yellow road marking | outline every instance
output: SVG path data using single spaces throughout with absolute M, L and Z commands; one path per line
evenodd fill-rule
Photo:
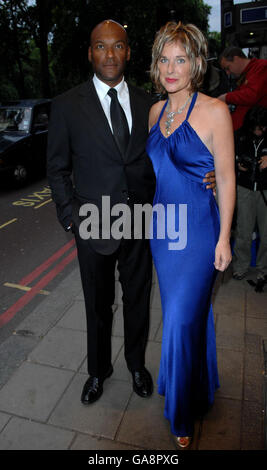
M 51 189 L 48 187 L 43 187 L 43 189 L 35 192 L 26 196 L 27 197 L 23 197 L 19 200 L 15 201 L 12 202 L 12 205 L 19 206 L 27 207 L 31 207 L 35 206 L 36 203 L 39 206 L 35 208 L 41 207 L 41 206 L 40 202 L 45 200 L 49 197 L 51 197 Z M 51 199 L 48 201 L 47 202 L 51 202 Z
M 10 283 L 6 282 L 5 284 L 4 282 L 4 286 L 15 288 L 25 291 L 29 291 L 33 288 L 30 287 L 24 286 L 18 284 Z M 49 295 L 49 292 L 45 290 L 40 290 L 39 293 L 45 295 Z
M 52 201 L 52 199 L 50 199 L 42 203 L 37 206 L 34 206 L 34 209 L 37 209 L 48 203 Z
M 10 224 L 18 220 L 19 219 L 15 218 L 7 222 L 0 226 L 0 230 L 1 229 Z

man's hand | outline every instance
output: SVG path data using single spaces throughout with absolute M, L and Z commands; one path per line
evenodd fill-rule
M 66 232 L 72 231 L 73 225 L 73 224 L 74 223 L 70 222 L 69 227 L 68 225 L 65 229 Z
M 206 174 L 204 180 L 203 178 L 203 183 L 208 183 L 208 186 L 207 184 L 206 189 L 213 189 L 213 193 L 215 197 L 216 193 L 216 184 L 215 171 L 211 171 Z
M 238 163 L 238 169 L 242 171 L 247 171 L 249 170 L 242 165 L 243 164 Z
M 264 155 L 264 157 L 263 155 L 259 161 L 260 165 L 260 169 L 262 170 L 266 168 L 267 168 L 267 155 Z

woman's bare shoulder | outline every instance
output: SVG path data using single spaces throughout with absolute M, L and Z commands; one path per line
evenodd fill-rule
M 229 114 L 228 106 L 223 102 L 217 98 L 208 96 L 202 93 L 199 93 L 199 97 L 198 102 L 199 100 L 199 105 L 201 106 L 202 110 L 204 109 L 213 115 L 222 115 L 226 113 Z
M 153 127 L 156 123 L 159 117 L 161 111 L 166 101 L 167 100 L 161 100 L 156 103 L 151 107 L 149 115 L 149 128 Z
M 221 123 L 221 121 L 229 120 L 231 118 L 229 110 L 227 104 L 218 99 L 214 97 L 210 97 L 204 94 L 199 93 L 199 110 L 203 116 L 207 119 L 207 122 L 211 122 L 216 126 Z

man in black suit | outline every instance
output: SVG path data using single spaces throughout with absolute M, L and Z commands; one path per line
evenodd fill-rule
M 60 222 L 66 230 L 72 229 L 75 234 L 86 308 L 88 341 L 88 368 L 89 378 L 84 387 L 81 399 L 84 404 L 92 403 L 101 396 L 103 389 L 103 381 L 112 374 L 111 349 L 112 307 L 114 302 L 115 288 L 114 270 L 117 261 L 123 296 L 123 307 L 125 338 L 125 356 L 127 365 L 133 376 L 133 388 L 142 398 L 152 395 L 153 386 L 151 377 L 145 366 L 145 350 L 147 341 L 149 322 L 149 305 L 152 271 L 151 257 L 148 240 L 120 239 L 94 239 L 84 240 L 79 233 L 79 207 L 85 203 L 93 203 L 99 208 L 101 225 L 101 202 L 103 195 L 110 196 L 111 207 L 118 203 L 126 203 L 131 209 L 135 203 L 152 203 L 155 183 L 152 166 L 145 152 L 145 144 L 148 130 L 148 115 L 151 104 L 151 97 L 145 92 L 126 84 L 123 77 L 125 66 L 130 57 L 130 50 L 125 29 L 116 22 L 109 20 L 96 26 L 92 32 L 89 50 L 89 58 L 95 73 L 93 79 L 57 97 L 53 102 L 49 129 L 48 150 L 48 177 Z M 129 129 L 124 150 L 120 146 L 119 137 L 114 135 L 112 125 L 110 109 L 112 98 L 107 94 L 110 88 L 116 89 L 118 100 L 124 111 Z M 74 186 L 70 179 L 73 171 Z
M 115 204 L 124 203 L 133 212 L 134 204 L 152 203 L 155 187 L 155 178 L 151 163 L 145 152 L 145 145 L 148 133 L 148 115 L 152 102 L 149 94 L 126 83 L 123 77 L 126 64 L 130 57 L 130 50 L 125 29 L 120 24 L 107 19 L 92 30 L 89 57 L 95 73 L 93 79 L 55 98 L 52 105 L 48 143 L 48 177 L 59 220 L 66 230 L 72 230 L 75 235 L 86 309 L 87 324 L 88 378 L 83 389 L 81 398 L 82 404 L 91 404 L 102 395 L 104 380 L 112 374 L 111 351 L 112 308 L 115 294 L 115 265 L 118 261 L 119 280 L 122 284 L 125 346 L 125 357 L 128 368 L 132 374 L 134 392 L 143 397 L 149 397 L 154 390 L 150 374 L 145 367 L 145 350 L 147 342 L 149 323 L 149 307 L 152 273 L 152 266 L 149 242 L 145 237 L 140 239 L 107 237 L 104 233 L 97 239 L 80 237 L 80 224 L 79 209 L 85 203 L 94 204 L 100 212 L 99 225 L 100 231 L 106 223 L 105 216 L 101 214 L 102 196 L 109 196 L 111 209 Z

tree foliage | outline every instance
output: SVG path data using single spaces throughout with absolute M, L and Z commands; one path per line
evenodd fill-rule
M 17 0 L 0 0 L 0 50 L 1 58 L 0 81 L 0 100 L 32 97 L 47 97 L 56 95 L 86 80 L 91 72 L 87 57 L 90 38 L 90 32 L 95 25 L 104 19 L 111 18 L 127 26 L 132 54 L 127 71 L 128 80 L 140 86 L 151 87 L 148 72 L 150 66 L 151 50 L 156 31 L 163 24 L 170 20 L 195 23 L 204 33 L 208 34 L 208 15 L 211 8 L 201 0 L 179 0 L 174 1 L 166 0 L 136 0 L 132 1 L 122 0 Z

